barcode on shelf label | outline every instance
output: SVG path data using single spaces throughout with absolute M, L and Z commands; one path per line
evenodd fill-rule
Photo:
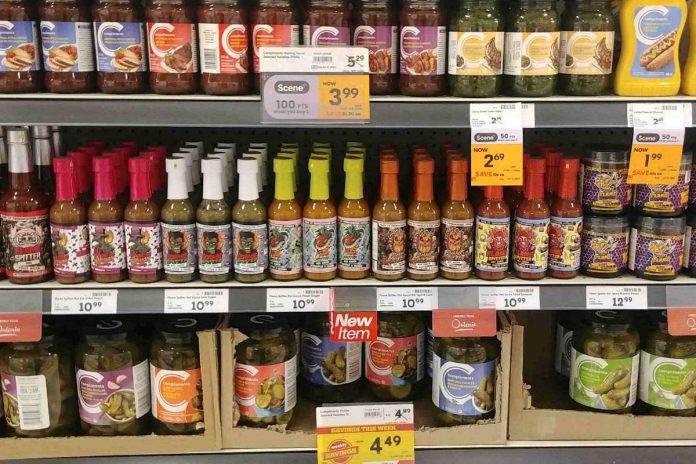
M 647 286 L 586 286 L 586 309 L 648 309 Z
M 332 63 L 333 61 L 333 57 L 331 56 L 314 56 L 313 58 L 313 62 L 316 63 Z
M 45 376 L 41 375 L 35 375 L 33 376 L 15 376 L 17 408 L 21 428 L 25 430 L 40 430 L 47 429 L 50 425 L 47 389 Z
M 366 409 L 363 417 L 368 418 L 379 418 L 383 415 L 381 410 L 374 410 Z
M 88 315 L 113 314 L 117 313 L 118 290 L 53 290 L 51 293 L 51 313 L 55 315 Z
M 486 309 L 494 308 L 497 310 L 540 310 L 540 294 L 539 287 L 479 287 L 479 309 Z
M 267 289 L 266 294 L 266 307 L 268 312 L 306 312 L 323 311 L 327 312 L 331 310 L 331 290 L 328 288 L 278 288 L 276 289 Z
M 417 311 L 431 311 L 438 308 L 438 289 L 434 287 L 377 287 L 377 311 L 406 311 L 410 310 Z
M 165 289 L 164 313 L 191 313 L 195 314 L 212 313 L 225 313 L 229 311 L 229 289 Z

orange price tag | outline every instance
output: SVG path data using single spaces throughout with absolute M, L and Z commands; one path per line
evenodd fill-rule
M 673 336 L 691 336 L 696 335 L 696 308 L 672 308 L 667 310 L 668 329 L 668 333 Z
M 497 333 L 496 313 L 495 309 L 471 309 L 465 310 L 443 309 L 437 309 L 432 312 L 433 335 L 436 337 L 486 337 L 493 336 Z
M 369 76 L 365 74 L 355 75 L 346 74 L 342 75 L 318 75 L 319 109 L 319 118 L 331 120 L 342 119 L 349 119 L 366 120 L 370 118 L 369 81 Z
M 500 186 L 523 185 L 523 148 L 522 143 L 508 143 L 496 141 L 491 143 L 472 143 L 471 152 L 472 186 Z M 490 134 L 490 137 L 498 139 L 505 133 Z M 476 134 L 480 138 L 484 138 L 489 134 Z
M 677 182 L 679 175 L 683 146 L 679 144 L 633 144 L 631 153 L 629 167 L 628 182 L 632 184 L 645 184 L 649 185 L 658 184 L 673 184 Z

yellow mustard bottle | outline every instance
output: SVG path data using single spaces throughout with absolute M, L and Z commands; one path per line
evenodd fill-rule
M 682 93 L 692 96 L 696 96 L 696 2 L 692 1 L 689 7 L 688 21 L 689 35 L 690 40 L 689 49 L 689 53 L 687 58 L 682 81 Z

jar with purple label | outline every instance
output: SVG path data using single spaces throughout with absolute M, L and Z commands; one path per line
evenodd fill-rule
M 310 0 L 307 8 L 305 12 L 305 19 L 303 29 L 303 42 L 305 46 L 349 46 L 351 33 L 350 16 L 348 5 L 346 0 Z
M 692 160 L 691 170 L 689 191 L 688 200 L 688 208 L 696 208 L 696 164 L 693 164 L 693 155 Z
M 682 268 L 684 253 L 684 242 L 686 227 L 686 217 L 682 216 L 674 218 L 656 218 L 645 216 L 636 216 L 631 232 L 629 256 L 629 269 L 635 272 L 636 276 L 651 280 L 670 280 L 675 278 Z
M 583 228 L 581 232 L 581 259 L 580 270 L 586 275 L 593 277 L 606 278 L 617 277 L 625 271 L 628 265 L 629 237 L 629 219 L 625 215 L 612 217 L 588 214 L 584 216 Z
M 677 216 L 681 214 L 686 210 L 689 197 L 692 163 L 692 154 L 686 151 L 682 156 L 678 178 L 676 184 L 654 184 L 650 185 L 638 184 L 635 188 L 634 206 L 639 213 L 654 216 Z
M 684 268 L 687 269 L 688 273 L 691 277 L 696 277 L 696 213 L 689 213 L 687 216 L 687 223 L 685 235 L 684 254 Z
M 629 161 L 628 152 L 624 147 L 607 145 L 590 147 L 582 161 L 580 180 L 582 205 L 585 211 L 596 214 L 615 215 L 626 211 L 631 204 L 632 194 L 632 188 L 627 184 Z

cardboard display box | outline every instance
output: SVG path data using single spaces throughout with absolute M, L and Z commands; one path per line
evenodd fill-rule
M 198 332 L 202 375 L 205 417 L 204 415 L 205 434 L 188 436 L 159 436 L 153 435 L 129 437 L 85 437 L 81 436 L 54 438 L 0 438 L 0 458 L 8 460 L 16 459 L 103 456 L 173 454 L 208 451 L 215 451 L 221 449 L 221 436 L 219 424 L 219 383 L 217 333 L 213 330 Z
M 568 384 L 556 379 L 553 374 L 552 360 L 554 355 L 555 333 L 555 322 L 553 313 L 549 311 L 517 312 L 509 315 L 512 322 L 513 341 L 510 386 L 509 440 L 666 440 L 696 439 L 696 429 L 693 418 L 625 415 L 577 410 L 576 403 L 568 396 Z
M 223 448 L 246 449 L 287 450 L 316 449 L 316 404 L 302 399 L 302 392 L 298 390 L 298 403 L 294 410 L 293 417 L 288 427 L 258 428 L 238 427 L 239 413 L 234 397 L 234 362 L 235 345 L 245 338 L 240 332 L 234 329 L 223 329 L 221 333 L 221 394 L 222 442 Z M 436 427 L 433 415 L 433 406 L 430 396 L 430 388 L 424 388 L 418 399 L 414 401 L 416 426 L 415 438 L 417 447 L 448 447 L 502 444 L 506 442 L 507 428 L 510 360 L 511 356 L 512 336 L 510 324 L 504 315 L 500 313 L 500 328 L 498 335 L 501 345 L 501 351 L 496 392 L 496 418 L 477 424 L 443 428 Z M 369 402 L 371 398 L 367 397 L 356 400 L 360 402 Z M 426 377 L 425 382 L 429 385 L 430 379 Z

